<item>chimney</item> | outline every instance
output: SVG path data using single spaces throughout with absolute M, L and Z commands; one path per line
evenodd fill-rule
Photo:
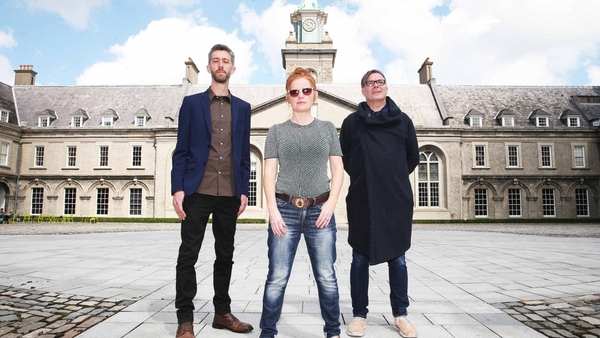
M 19 69 L 18 70 L 14 70 L 15 74 L 15 80 L 14 85 L 35 85 L 35 77 L 38 73 L 33 70 L 33 65 L 20 65 Z
M 432 68 L 433 62 L 429 60 L 428 56 L 426 59 L 421 66 L 422 67 L 418 70 L 419 76 L 420 84 L 426 84 L 433 78 L 432 73 Z
M 185 72 L 185 80 L 192 84 L 198 84 L 198 77 L 199 71 L 194 61 L 190 58 L 187 59 L 189 60 L 185 62 L 186 67 Z

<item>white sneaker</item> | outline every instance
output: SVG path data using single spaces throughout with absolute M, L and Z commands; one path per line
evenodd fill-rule
M 366 327 L 366 319 L 361 317 L 354 317 L 350 323 L 349 324 L 346 332 L 348 336 L 355 337 L 360 337 L 364 336 Z
M 418 336 L 418 332 L 416 328 L 413 324 L 412 325 L 406 316 L 402 316 L 398 317 L 395 317 L 395 321 L 394 326 L 398 330 L 400 335 L 405 338 L 417 338 Z

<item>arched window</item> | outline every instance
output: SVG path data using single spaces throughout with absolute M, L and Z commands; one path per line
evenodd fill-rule
M 420 162 L 418 166 L 418 207 L 440 207 L 440 174 L 439 170 L 440 168 L 438 156 L 434 153 L 430 151 L 425 152 L 420 154 Z

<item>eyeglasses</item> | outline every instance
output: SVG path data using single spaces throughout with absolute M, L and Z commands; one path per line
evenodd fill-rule
M 386 84 L 386 80 L 384 79 L 378 79 L 380 80 L 375 80 L 367 81 L 366 80 L 365 85 L 369 87 L 373 87 L 376 83 L 378 86 L 382 86 Z
M 305 96 L 311 95 L 313 91 L 313 88 L 303 88 L 300 90 L 296 89 L 295 89 L 288 91 L 288 94 L 292 97 L 297 97 L 299 94 L 301 90 L 302 92 L 302 94 Z

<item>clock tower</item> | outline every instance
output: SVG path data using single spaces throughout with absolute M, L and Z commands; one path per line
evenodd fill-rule
M 302 67 L 307 69 L 311 72 L 317 83 L 332 83 L 332 72 L 337 50 L 332 48 L 334 43 L 326 31 L 324 26 L 327 22 L 327 15 L 318 4 L 316 0 L 302 0 L 296 11 L 289 16 L 294 29 L 286 40 L 285 49 L 282 49 L 283 66 L 286 71 L 286 77 L 297 67 Z

